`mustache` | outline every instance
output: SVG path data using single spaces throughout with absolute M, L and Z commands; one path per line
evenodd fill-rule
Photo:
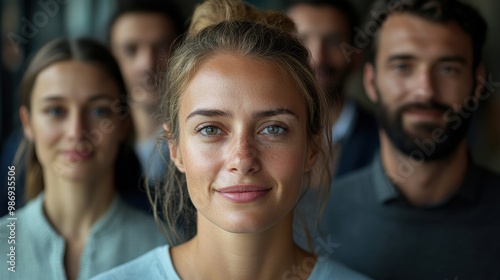
M 417 109 L 420 110 L 435 110 L 440 111 L 444 114 L 446 112 L 451 110 L 453 113 L 453 108 L 447 105 L 437 102 L 423 103 L 419 102 L 416 102 L 412 103 L 406 104 L 399 108 L 398 113 L 400 114 L 405 111 Z

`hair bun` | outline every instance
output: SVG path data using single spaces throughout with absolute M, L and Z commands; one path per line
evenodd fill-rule
M 197 6 L 193 14 L 190 26 L 188 32 L 188 37 L 192 37 L 199 33 L 202 29 L 219 23 L 225 21 L 250 21 L 278 28 L 288 32 L 295 32 L 295 25 L 287 16 L 282 13 L 274 11 L 264 11 L 256 9 L 248 4 L 238 0 L 207 0 Z

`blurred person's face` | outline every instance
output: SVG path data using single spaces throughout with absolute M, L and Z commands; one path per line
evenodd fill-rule
M 158 106 L 159 93 L 156 83 L 156 74 L 161 68 L 165 61 L 169 57 L 170 47 L 175 37 L 176 32 L 170 19 L 159 13 L 145 13 L 127 13 L 119 17 L 114 24 L 111 30 L 111 49 L 119 64 L 125 80 L 132 102 L 131 106 L 139 105 L 154 108 Z
M 218 54 L 201 64 L 180 98 L 179 123 L 179 139 L 177 144 L 170 143 L 171 157 L 181 172 L 185 173 L 190 197 L 198 212 L 198 220 L 215 226 L 225 231 L 243 233 L 256 233 L 267 229 L 290 216 L 300 196 L 303 178 L 310 169 L 316 158 L 316 153 L 308 139 L 306 103 L 295 82 L 286 74 L 271 63 L 238 55 Z
M 295 23 L 297 28 L 298 36 L 310 51 L 311 55 L 311 65 L 317 78 L 324 90 L 334 96 L 340 94 L 351 67 L 349 55 L 343 52 L 340 46 L 343 43 L 350 44 L 350 36 L 349 23 L 346 17 L 338 10 L 327 5 L 315 6 L 304 4 L 299 4 L 288 10 L 287 14 Z
M 56 63 L 46 68 L 39 73 L 35 81 L 30 102 L 31 106 L 30 112 L 23 106 L 20 111 L 21 118 L 25 134 L 34 144 L 37 157 L 44 171 L 44 175 L 78 181 L 85 180 L 97 180 L 113 172 L 113 168 L 120 144 L 126 136 L 127 126 L 125 122 L 120 119 L 119 113 L 113 105 L 121 98 L 118 85 L 107 73 L 94 64 L 77 61 L 65 61 Z
M 375 60 L 375 66 L 368 63 L 365 67 L 364 83 L 369 97 L 378 104 L 378 113 L 381 127 L 392 143 L 402 152 L 407 155 L 422 148 L 421 144 L 426 143 L 425 159 L 429 160 L 443 158 L 454 152 L 465 136 L 470 118 L 461 117 L 464 113 L 464 104 L 476 91 L 475 73 L 479 76 L 482 72 L 482 67 L 473 72 L 473 55 L 471 38 L 459 26 L 456 22 L 436 23 L 408 14 L 392 15 L 382 26 L 378 40 L 378 49 Z

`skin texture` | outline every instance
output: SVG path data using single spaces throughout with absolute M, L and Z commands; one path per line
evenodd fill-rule
M 332 94 L 332 90 L 336 87 L 341 92 L 346 78 L 353 66 L 349 57 L 345 55 L 340 46 L 341 43 L 350 43 L 350 33 L 348 20 L 340 11 L 332 7 L 325 5 L 315 6 L 304 4 L 299 4 L 292 7 L 288 10 L 287 14 L 295 23 L 297 28 L 298 36 L 304 43 L 311 53 L 311 64 L 316 76 L 322 87 Z
M 185 173 L 189 193 L 198 213 L 198 234 L 192 240 L 172 249 L 174 265 L 182 278 L 195 278 L 203 276 L 208 279 L 228 278 L 233 279 L 278 278 L 292 265 L 309 256 L 293 244 L 292 237 L 292 211 L 300 196 L 303 177 L 311 168 L 318 154 L 310 145 L 306 130 L 306 108 L 305 101 L 295 83 L 274 65 L 270 63 L 235 54 L 217 54 L 203 62 L 189 82 L 180 100 L 180 134 L 178 144 L 170 143 L 171 156 L 179 170 Z M 221 195 L 222 188 L 236 186 L 254 186 L 266 189 L 265 194 L 252 201 L 235 202 Z
M 36 79 L 32 94 L 30 111 L 25 107 L 21 107 L 20 114 L 25 134 L 34 143 L 38 160 L 42 166 L 45 189 L 44 194 L 44 211 L 52 226 L 67 241 L 64 262 L 68 279 L 77 279 L 79 271 L 79 260 L 93 223 L 108 209 L 114 194 L 114 164 L 120 144 L 126 136 L 128 122 L 120 120 L 119 113 L 113 110 L 112 102 L 119 99 L 118 85 L 102 70 L 93 64 L 75 61 L 65 61 L 52 64 L 40 72 Z
M 458 106 L 464 103 L 471 94 L 478 94 L 481 88 L 473 83 L 478 76 L 484 74 L 483 67 L 478 67 L 474 76 L 472 61 L 472 43 L 470 38 L 459 26 L 456 22 L 434 23 L 415 16 L 403 13 L 391 16 L 382 26 L 379 37 L 376 65 L 366 64 L 364 72 L 364 85 L 370 98 L 386 111 L 388 118 L 392 120 L 399 118 L 404 132 L 411 138 L 421 141 L 428 140 L 438 142 L 450 135 L 436 137 L 436 131 L 443 131 L 447 125 L 458 125 L 446 110 L 459 115 Z M 430 162 L 413 162 L 410 172 L 403 174 L 401 166 L 412 159 L 400 152 L 388 136 L 386 131 L 380 130 L 382 162 L 390 177 L 394 180 L 410 202 L 417 204 L 430 204 L 440 201 L 456 189 L 462 177 L 455 174 L 464 174 L 467 160 L 465 139 L 459 140 L 456 150 L 449 156 L 439 160 Z M 444 108 L 432 107 L 432 104 L 439 104 Z

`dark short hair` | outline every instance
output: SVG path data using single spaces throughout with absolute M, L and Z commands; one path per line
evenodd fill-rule
M 486 39 L 487 27 L 487 23 L 477 10 L 469 5 L 457 0 L 378 0 L 373 5 L 368 17 L 366 27 L 370 21 L 378 23 L 370 26 L 376 26 L 376 30 L 370 30 L 376 36 L 370 43 L 367 53 L 367 61 L 375 65 L 375 61 L 378 48 L 378 39 L 380 28 L 386 19 L 391 15 L 391 10 L 395 13 L 406 13 L 411 14 L 432 22 L 441 23 L 446 23 L 452 21 L 456 22 L 471 38 L 473 51 L 473 65 L 475 69 L 482 59 L 482 49 Z
M 345 0 L 285 0 L 285 6 L 287 10 L 297 5 L 301 4 L 313 6 L 328 6 L 335 9 L 339 11 L 344 15 L 348 22 L 351 42 L 353 42 L 355 33 L 353 28 L 359 25 L 359 19 L 357 11 L 353 5 L 349 2 Z
M 158 13 L 163 15 L 171 21 L 174 26 L 176 37 L 183 34 L 186 29 L 186 21 L 179 6 L 173 0 L 119 0 L 115 11 L 108 25 L 107 39 L 109 44 L 111 37 L 111 31 L 117 19 L 126 14 L 131 13 Z

